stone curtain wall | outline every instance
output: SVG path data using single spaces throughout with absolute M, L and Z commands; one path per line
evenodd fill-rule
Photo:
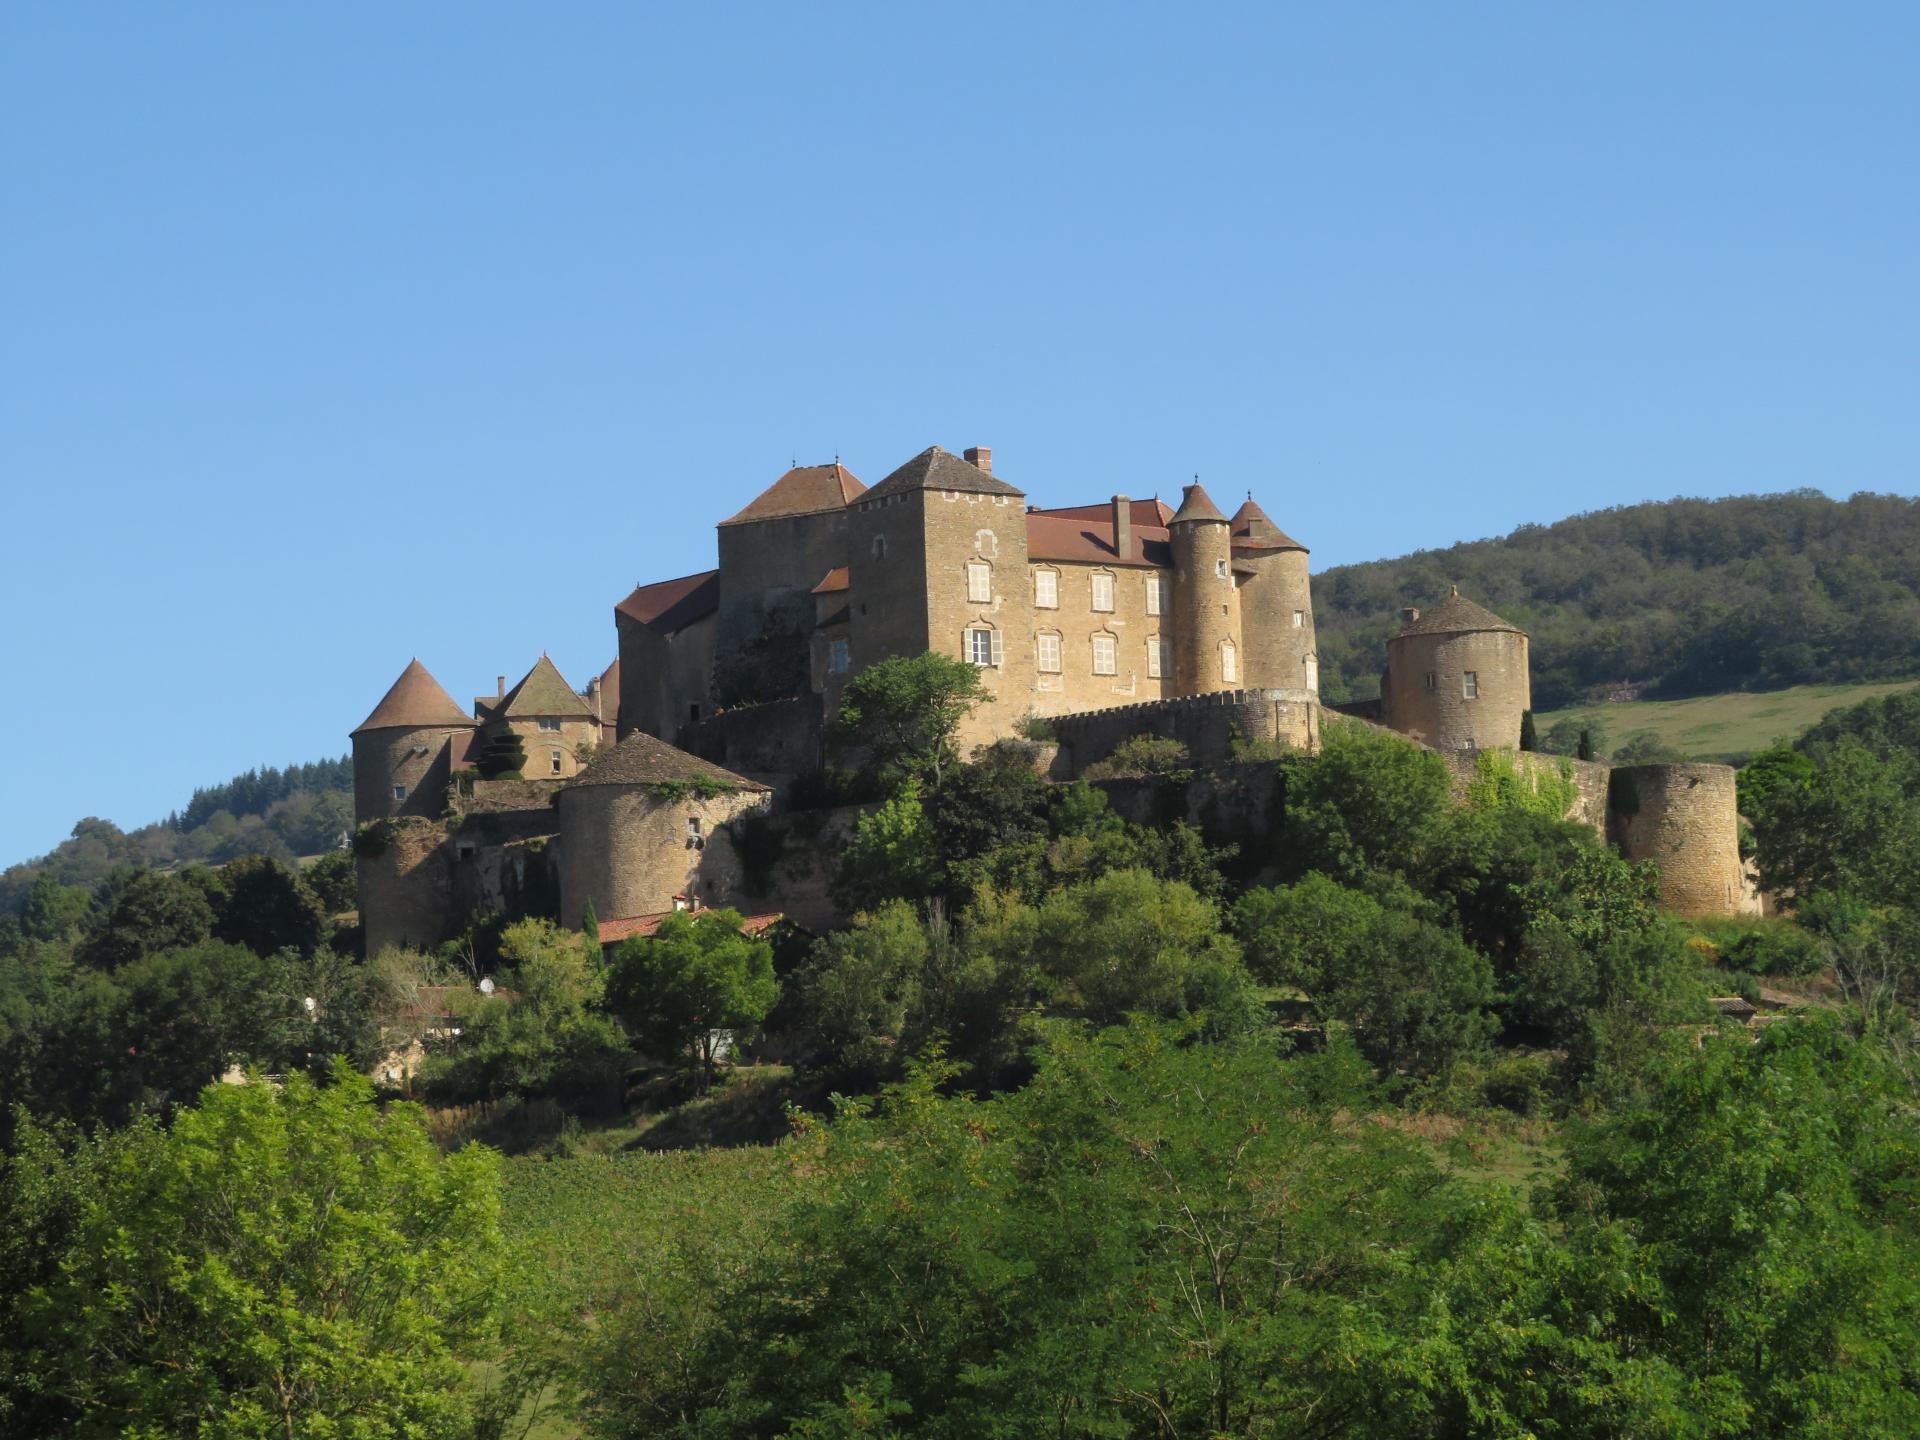
M 824 704 L 821 696 L 813 695 L 721 712 L 681 729 L 680 748 L 752 779 L 785 779 L 820 766 L 824 757 Z
M 1159 735 L 1185 744 L 1195 765 L 1220 765 L 1234 760 L 1234 741 L 1277 743 L 1303 749 L 1316 749 L 1319 739 L 1319 706 L 1303 688 L 1224 691 L 1057 717 L 1052 722 L 1059 748 L 1052 770 L 1053 778 L 1071 779 L 1110 754 L 1122 741 L 1138 735 Z
M 390 823 L 384 849 L 378 856 L 359 858 L 356 865 L 360 913 L 366 954 L 370 957 L 389 947 L 430 947 L 444 939 L 453 911 L 450 835 L 439 823 L 411 817 Z
M 1652 859 L 1659 868 L 1661 905 L 1682 917 L 1760 913 L 1739 855 L 1735 772 L 1731 767 L 1709 763 L 1618 767 L 1610 776 L 1609 833 L 1629 860 Z
M 1504 751 L 1497 752 L 1512 763 L 1520 775 L 1559 778 L 1561 766 L 1567 766 L 1579 795 L 1564 819 L 1587 826 L 1598 838 L 1607 839 L 1610 767 L 1602 763 L 1532 752 Z M 1479 751 L 1439 751 L 1451 774 L 1455 799 L 1463 799 L 1468 786 L 1478 778 Z

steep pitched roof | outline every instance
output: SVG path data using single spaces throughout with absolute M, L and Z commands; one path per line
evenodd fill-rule
M 1402 636 L 1480 631 L 1503 631 L 1524 634 L 1519 628 L 1459 594 L 1457 588 L 1431 609 L 1420 612 L 1416 618 L 1406 623 L 1398 633 Z
M 663 634 L 671 634 L 717 611 L 719 594 L 718 571 L 714 570 L 638 587 L 615 607 L 616 611 Z
M 1173 517 L 1174 510 L 1156 496 L 1148 499 L 1134 499 L 1130 501 L 1130 520 L 1136 528 L 1144 526 L 1164 529 Z M 1063 507 L 1036 507 L 1031 513 L 1049 517 L 1090 521 L 1111 520 L 1112 507 L 1109 503 Z
M 1230 528 L 1234 548 L 1249 550 L 1279 550 L 1292 549 L 1307 553 L 1307 548 L 1281 531 L 1250 495 L 1231 519 Z
M 810 592 L 815 595 L 824 595 L 844 592 L 850 589 L 850 567 L 842 566 L 828 570 L 821 582 Z
M 937 446 L 933 446 L 906 462 L 867 492 L 863 498 L 874 499 L 916 490 L 938 490 L 1024 497 L 1024 492 L 989 473 Z
M 866 487 L 845 467 L 836 462 L 828 465 L 797 467 L 790 469 L 744 508 L 719 524 L 731 525 L 775 518 L 797 516 L 842 508 L 866 492 Z
M 587 769 L 571 781 L 569 787 L 605 785 L 639 785 L 670 781 L 689 781 L 701 778 L 716 780 L 734 790 L 765 791 L 770 787 L 736 774 L 642 732 L 636 732 L 617 745 L 601 751 Z
M 548 656 L 543 654 L 530 671 L 491 711 L 491 716 L 508 718 L 549 717 L 598 719 L 591 707 L 566 681 Z
M 1123 562 L 1117 556 L 1110 511 L 1107 519 L 1079 519 L 1041 512 L 1031 512 L 1026 516 L 1029 559 L 1035 561 L 1141 566 L 1166 568 L 1172 565 L 1168 531 L 1162 527 L 1136 524 L 1133 528 L 1134 554 Z
M 1226 523 L 1227 517 L 1219 511 L 1200 483 L 1196 483 L 1183 487 L 1182 503 L 1168 525 L 1190 522 L 1213 522 Z
M 383 729 L 473 726 L 476 722 L 461 709 L 416 658 L 411 661 L 373 711 L 351 734 Z

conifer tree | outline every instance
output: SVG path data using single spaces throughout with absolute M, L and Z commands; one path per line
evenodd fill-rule
M 1524 752 L 1534 752 L 1539 748 L 1533 711 L 1529 710 L 1523 711 L 1522 716 L 1519 743 L 1519 749 Z
M 1589 761 L 1595 759 L 1594 744 L 1590 730 L 1584 728 L 1580 731 L 1576 754 L 1578 759 Z

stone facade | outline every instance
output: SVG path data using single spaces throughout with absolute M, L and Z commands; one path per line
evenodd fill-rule
M 360 856 L 356 863 L 360 915 L 366 953 L 370 956 L 388 948 L 401 947 L 425 948 L 438 944 L 445 936 L 454 913 L 449 832 L 439 823 L 408 817 L 388 824 L 378 854 Z
M 1170 650 L 1171 589 L 1163 569 L 1135 564 L 1089 564 L 1049 560 L 1030 563 L 1028 588 L 1035 659 L 1034 683 L 1030 711 L 1047 717 L 1156 700 L 1171 692 L 1163 661 Z M 1044 576 L 1052 576 L 1048 589 L 1056 601 L 1051 607 L 1038 604 Z M 1110 652 L 1111 670 L 1104 669 Z
M 1049 772 L 1052 779 L 1071 780 L 1110 755 L 1122 741 L 1141 735 L 1158 735 L 1184 744 L 1194 765 L 1213 766 L 1236 761 L 1246 745 L 1278 745 L 1308 752 L 1319 748 L 1321 710 L 1315 697 L 1300 688 L 1224 691 L 1059 717 L 1052 724 L 1058 747 Z
M 1242 550 L 1236 550 L 1235 561 L 1243 576 L 1239 589 L 1244 684 L 1251 688 L 1302 688 L 1318 693 L 1318 667 L 1307 552 L 1297 549 Z
M 673 741 L 682 726 L 711 713 L 710 689 L 717 631 L 717 617 L 710 614 L 675 631 L 664 633 L 617 612 L 616 627 L 621 666 L 618 735 L 621 739 L 637 731 Z
M 1382 686 L 1382 719 L 1389 727 L 1440 750 L 1518 748 L 1523 713 L 1531 708 L 1528 643 L 1526 635 L 1511 629 L 1401 635 L 1388 642 L 1388 663 Z
M 1171 523 L 1174 562 L 1172 656 L 1173 683 L 1169 693 L 1178 696 L 1237 689 L 1241 683 L 1239 610 L 1229 529 L 1225 516 L 1185 518 L 1187 507 Z
M 521 774 L 527 779 L 566 779 L 578 774 L 590 760 L 592 752 L 598 747 L 601 727 L 597 719 L 569 717 L 514 719 L 501 722 L 506 729 L 521 737 L 527 755 Z M 483 733 L 483 742 L 499 727 L 489 726 Z
M 432 817 L 440 815 L 452 769 L 451 756 L 455 742 L 464 743 L 474 729 L 471 725 L 359 731 L 352 738 L 356 822 L 362 824 L 388 817 Z
M 561 923 L 578 928 L 589 898 L 601 919 L 670 912 L 677 896 L 694 897 L 710 907 L 744 903 L 741 869 L 727 825 L 739 816 L 768 806 L 769 793 L 760 789 L 704 798 L 693 794 L 669 797 L 648 786 L 589 785 L 566 788 L 560 796 L 559 901 Z
M 1664 764 L 1617 768 L 1610 776 L 1609 834 L 1629 860 L 1653 860 L 1660 873 L 1660 896 L 1663 907 L 1683 917 L 1760 913 L 1760 906 L 1739 855 L 1737 839 L 1736 776 L 1732 767 L 1714 764 Z

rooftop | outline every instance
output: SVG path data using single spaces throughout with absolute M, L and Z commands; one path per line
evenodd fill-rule
M 460 708 L 419 661 L 414 657 L 369 716 L 352 734 L 384 729 L 473 726 L 476 722 Z
M 677 748 L 643 732 L 636 732 L 615 746 L 600 751 L 586 770 L 572 780 L 568 787 L 642 785 L 676 781 L 713 780 L 732 790 L 765 791 L 770 788 Z
M 719 597 L 718 570 L 709 571 L 640 586 L 615 607 L 616 611 L 662 634 L 672 634 L 716 611 Z
M 863 498 L 874 499 L 916 490 L 931 490 L 1024 497 L 1024 493 L 1006 482 L 935 445 L 922 452 L 901 466 L 868 491 Z
M 1279 529 L 1249 493 L 1248 497 L 1232 518 L 1229 526 L 1234 548 L 1245 550 L 1298 550 L 1306 554 L 1307 547 L 1294 540 Z
M 548 656 L 543 654 L 526 676 L 490 709 L 489 718 L 503 717 L 510 718 L 551 717 L 598 719 L 593 710 L 568 683 Z
M 847 469 L 837 462 L 827 465 L 795 467 L 785 473 L 744 508 L 719 524 L 730 525 L 810 514 L 843 508 L 866 491 L 866 487 Z
M 652 914 L 597 921 L 600 942 L 604 946 L 611 945 L 629 938 L 651 938 L 669 915 L 676 913 L 701 914 L 701 910 L 660 912 Z M 740 928 L 742 934 L 750 937 L 759 935 L 784 917 L 778 912 L 743 916 Z
M 1227 523 L 1227 517 L 1219 511 L 1202 486 L 1197 482 L 1184 487 L 1182 502 L 1169 525 L 1194 522 L 1210 522 Z
M 1081 519 L 1048 512 L 1030 512 L 1026 517 L 1030 561 L 1170 567 L 1172 563 L 1168 532 L 1164 527 L 1135 524 L 1132 530 L 1134 553 L 1123 560 L 1117 556 L 1110 506 L 1104 519 Z
M 1416 612 L 1402 627 L 1397 636 L 1485 631 L 1505 631 L 1525 635 L 1523 631 L 1481 606 L 1461 596 L 1455 587 L 1449 595 L 1429 610 Z

